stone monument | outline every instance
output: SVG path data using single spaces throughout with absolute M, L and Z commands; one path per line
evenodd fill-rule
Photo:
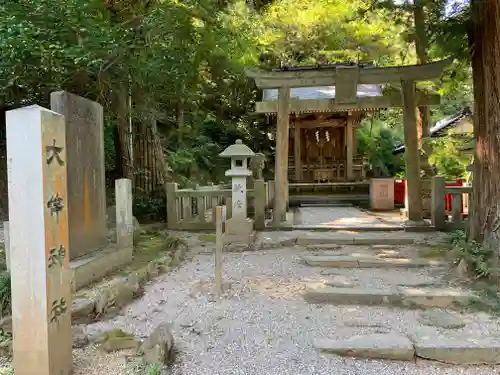
M 248 218 L 247 213 L 247 177 L 252 176 L 252 171 L 248 169 L 248 159 L 255 155 L 252 150 L 243 144 L 241 140 L 237 140 L 234 144 L 225 149 L 219 156 L 231 159 L 231 168 L 225 172 L 226 176 L 231 177 L 232 181 L 232 217 L 226 221 L 225 230 L 225 237 L 227 242 L 231 243 L 252 244 L 255 238 L 254 221 Z
M 72 373 L 71 293 L 70 288 L 68 217 L 67 168 L 65 121 L 63 116 L 35 105 L 6 112 L 6 137 L 7 143 L 11 281 L 12 295 L 13 349 L 13 363 L 15 375 L 68 375 Z
M 66 204 L 68 210 L 69 242 L 70 260 L 89 254 L 97 249 L 103 248 L 108 244 L 107 237 L 104 149 L 103 118 L 103 109 L 100 104 L 76 95 L 62 91 L 51 93 L 51 110 L 64 115 L 66 123 L 68 193 Z
M 394 178 L 372 178 L 370 182 L 370 207 L 375 210 L 394 210 Z

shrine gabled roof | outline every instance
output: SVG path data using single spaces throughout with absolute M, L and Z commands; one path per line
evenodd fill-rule
M 334 86 L 322 86 L 318 87 L 309 87 L 291 88 L 290 97 L 303 100 L 331 99 L 335 99 L 336 91 Z M 382 89 L 381 85 L 371 84 L 360 84 L 357 88 L 357 97 L 369 97 L 382 96 Z M 263 89 L 263 101 L 268 101 L 277 100 L 278 96 L 278 89 Z

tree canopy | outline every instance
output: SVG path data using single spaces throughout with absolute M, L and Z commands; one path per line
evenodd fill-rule
M 36 103 L 47 106 L 50 92 L 63 89 L 98 101 L 105 107 L 107 164 L 110 170 L 125 163 L 126 142 L 114 142 L 116 128 L 126 130 L 132 121 L 133 127 L 140 130 L 156 122 L 173 178 L 184 182 L 196 175 L 199 180 L 218 180 L 222 172 L 217 154 L 237 138 L 242 138 L 253 149 L 270 155 L 274 146 L 267 134 L 273 131 L 272 120 L 252 114 L 254 101 L 261 95 L 243 73 L 244 66 L 276 67 L 282 64 L 310 64 L 326 62 L 367 61 L 383 66 L 416 63 L 411 5 L 399 5 L 390 1 L 360 0 L 304 0 L 299 2 L 290 0 L 186 0 L 14 0 L 5 2 L 0 9 L 0 45 L 5 52 L 0 67 L 0 99 L 5 105 Z M 425 88 L 442 91 L 444 105 L 432 113 L 435 121 L 470 102 L 470 68 L 459 60 L 442 82 L 428 83 Z M 459 12 L 453 19 L 443 17 L 444 1 L 429 2 L 426 9 L 429 38 L 429 54 L 433 60 L 449 53 L 439 41 L 449 38 L 450 25 L 458 25 L 457 19 L 466 16 Z M 391 139 L 402 139 L 400 111 L 392 111 L 381 126 L 394 133 Z M 453 31 L 455 51 L 462 48 L 463 37 Z

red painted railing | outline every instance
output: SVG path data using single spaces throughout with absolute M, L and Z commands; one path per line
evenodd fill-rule
M 395 204 L 400 204 L 404 205 L 405 201 L 406 180 L 395 180 L 394 184 L 394 198 Z M 452 194 L 445 194 L 445 211 L 451 211 L 452 207 Z M 464 180 L 458 180 L 455 182 L 448 182 L 444 185 L 449 186 L 462 186 Z

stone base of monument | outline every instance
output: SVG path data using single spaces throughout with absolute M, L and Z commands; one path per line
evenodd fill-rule
M 254 220 L 250 219 L 239 219 L 231 218 L 225 222 L 225 228 L 224 239 L 225 243 L 246 245 L 250 245 L 254 243 L 256 237 L 256 233 L 254 229 Z
M 116 244 L 110 244 L 105 248 L 86 255 L 82 257 L 70 261 L 70 265 L 72 281 L 72 291 L 74 292 L 92 283 L 101 279 L 112 272 L 121 268 L 130 263 L 133 258 L 133 248 L 117 248 Z

